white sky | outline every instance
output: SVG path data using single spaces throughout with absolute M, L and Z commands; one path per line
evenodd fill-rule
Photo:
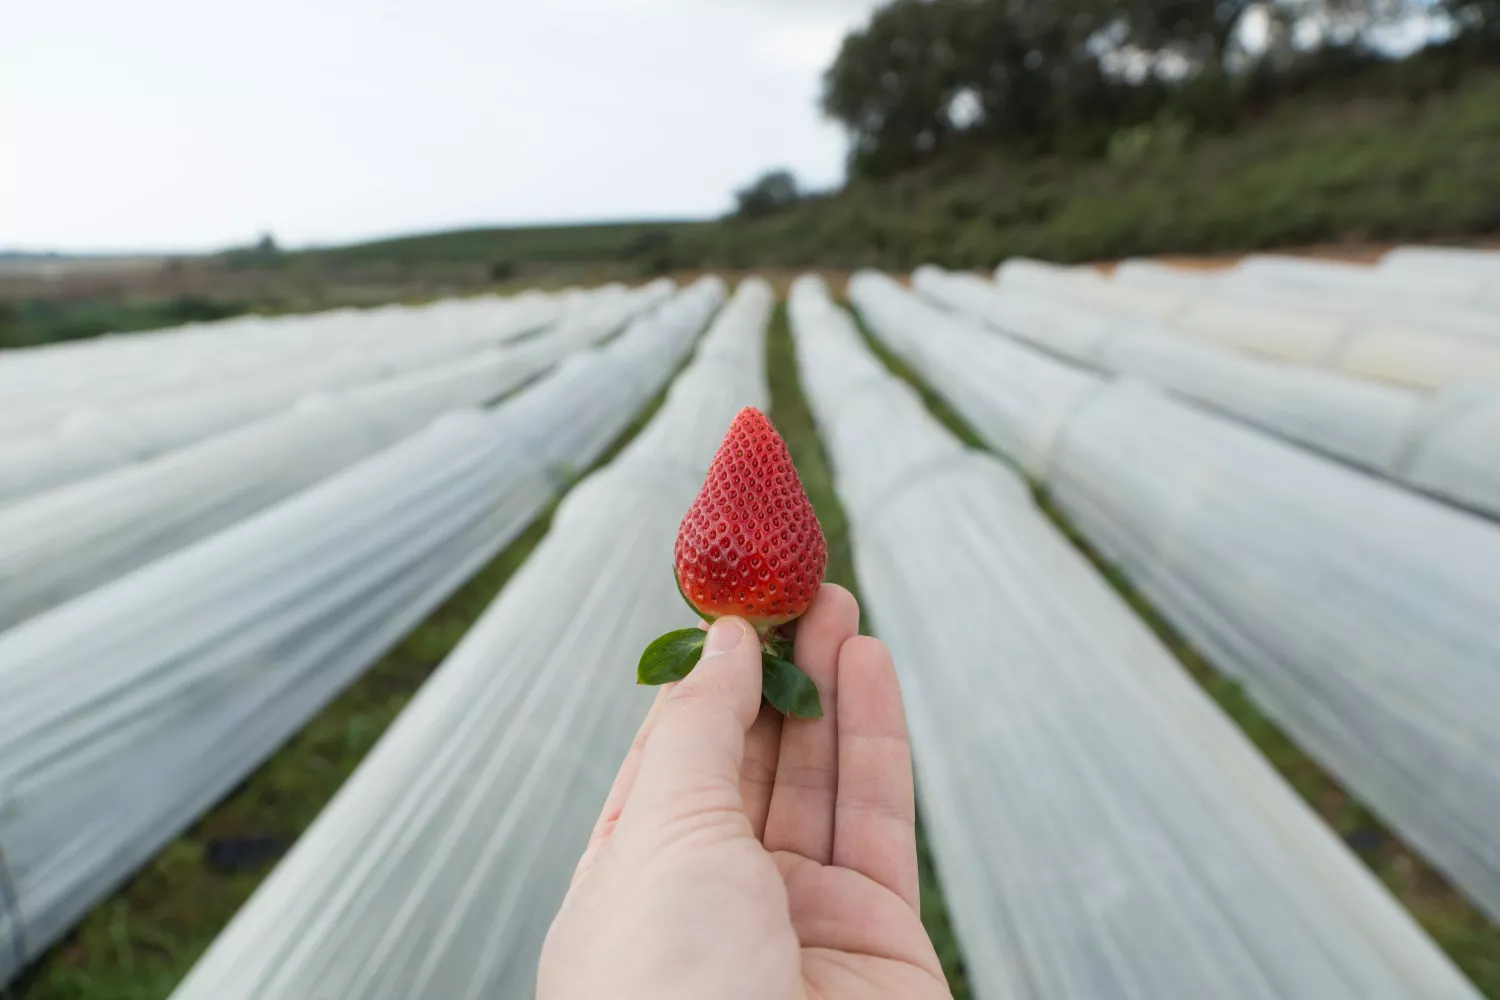
M 845 138 L 815 110 L 820 78 L 846 31 L 864 22 L 877 0 L 0 0 L 0 248 L 87 250 L 213 248 L 250 241 L 266 229 L 291 246 L 462 226 L 547 221 L 704 216 L 728 209 L 731 191 L 770 166 L 790 166 L 808 186 L 831 186 L 841 178 Z

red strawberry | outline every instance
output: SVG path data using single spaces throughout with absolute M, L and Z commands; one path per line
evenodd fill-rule
M 762 634 L 805 613 L 821 585 L 827 561 L 826 540 L 781 437 L 760 410 L 747 408 L 738 413 L 714 459 L 704 485 L 681 524 L 675 548 L 675 572 L 680 591 L 692 607 L 709 620 L 728 615 L 741 615 Z
M 814 718 L 822 716 L 817 688 L 803 672 L 781 656 L 781 642 L 773 630 L 805 613 L 821 585 L 827 561 L 826 541 L 782 439 L 761 411 L 749 407 L 738 413 L 712 463 L 705 483 L 681 525 L 675 548 L 675 574 L 680 593 L 707 620 L 729 615 L 742 616 L 762 637 L 763 693 L 782 713 Z M 637 671 L 640 684 L 660 684 L 686 677 L 700 657 L 704 636 L 702 629 L 684 629 L 659 637 L 645 650 Z

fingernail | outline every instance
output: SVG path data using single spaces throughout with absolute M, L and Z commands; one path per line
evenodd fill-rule
M 702 659 L 708 659 L 720 655 L 737 647 L 743 639 L 746 628 L 738 618 L 725 618 L 714 621 L 707 634 Z

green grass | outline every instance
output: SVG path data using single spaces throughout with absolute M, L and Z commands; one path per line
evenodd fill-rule
M 1345 841 L 1488 999 L 1500 1000 L 1500 930 L 1417 853 L 1402 842 L 1365 804 L 1349 793 L 1257 707 L 1240 685 L 1218 670 L 1175 630 L 1120 569 L 1108 561 L 1080 534 L 1042 486 L 1031 483 L 1038 506 L 1136 612 L 1197 682 L 1305 801 Z M 947 402 L 865 328 L 856 313 L 851 314 L 872 350 L 896 375 L 915 387 L 937 419 L 968 446 L 989 451 L 982 438 Z
M 0 302 L 0 349 L 27 347 L 98 336 L 108 332 L 133 332 L 225 318 L 248 311 L 243 303 L 215 301 L 202 296 L 180 295 L 171 297 L 89 297 L 67 300 L 24 297 Z
M 226 838 L 265 837 L 288 846 L 301 836 L 434 670 L 453 649 L 549 531 L 555 502 L 519 537 L 226 798 L 162 852 L 31 967 L 2 1000 L 164 1000 L 273 868 L 277 857 L 236 873 L 226 873 L 207 863 L 211 845 Z M 644 408 L 591 469 L 607 464 L 658 410 L 665 391 Z
M 777 306 L 769 332 L 767 348 L 768 377 L 771 399 L 770 417 L 786 444 L 827 539 L 830 558 L 825 579 L 859 593 L 853 568 L 849 522 L 835 492 L 828 460 L 798 379 L 798 371 L 785 305 Z M 968 1000 L 971 996 L 964 971 L 962 958 L 925 837 L 919 826 L 919 855 L 922 919 L 942 961 L 955 1000 Z M 862 622 L 862 631 L 872 635 L 867 616 Z
M 661 275 L 693 264 L 676 254 L 684 236 L 711 223 L 678 221 L 640 221 L 604 224 L 482 228 L 409 236 L 350 246 L 323 249 L 282 256 L 277 267 L 290 262 L 335 268 L 384 267 L 439 268 L 478 263 L 488 266 L 497 279 L 574 269 L 587 265 L 608 262 L 623 266 L 622 275 Z

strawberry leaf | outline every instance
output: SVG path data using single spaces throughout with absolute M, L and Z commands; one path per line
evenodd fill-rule
M 701 657 L 706 634 L 702 629 L 690 628 L 666 633 L 651 642 L 643 653 L 638 666 L 638 684 L 655 686 L 679 680 L 688 675 Z
M 808 675 L 789 661 L 767 653 L 762 653 L 762 671 L 763 695 L 768 702 L 784 715 L 813 719 L 822 718 L 821 700 L 816 685 Z

